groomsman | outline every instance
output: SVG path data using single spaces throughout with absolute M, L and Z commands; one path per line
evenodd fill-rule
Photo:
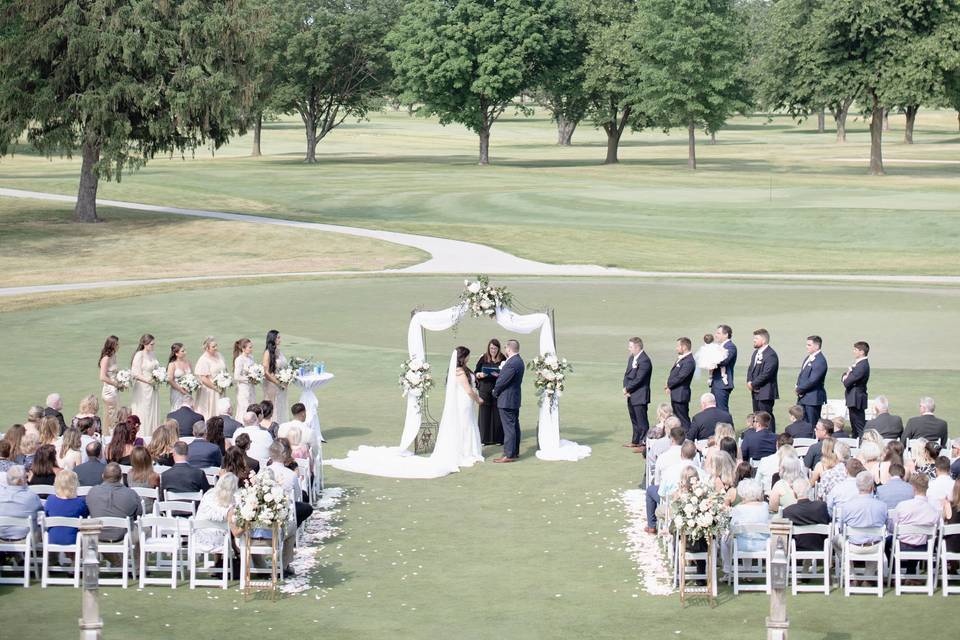
M 650 358 L 644 353 L 642 339 L 638 337 L 631 337 L 628 342 L 629 357 L 626 370 L 623 377 L 623 394 L 626 399 L 628 411 L 632 426 L 632 442 L 623 446 L 632 448 L 638 453 L 645 450 L 645 437 L 649 428 L 648 413 L 648 407 L 650 400 L 650 382 L 652 374 L 652 364 Z
M 669 374 L 665 389 L 669 393 L 674 414 L 680 421 L 682 427 L 686 430 L 690 427 L 689 405 L 691 398 L 691 382 L 696 370 L 696 365 L 691 353 L 692 345 L 691 340 L 687 337 L 677 338 L 676 350 L 678 357 Z
M 807 338 L 806 345 L 808 354 L 802 363 L 796 386 L 797 402 L 803 408 L 805 422 L 816 425 L 820 418 L 822 407 L 826 402 L 827 396 L 824 384 L 828 369 L 827 361 L 821 352 L 822 340 L 820 336 L 812 335 Z
M 868 342 L 858 341 L 853 346 L 854 361 L 842 377 L 842 382 L 845 388 L 846 405 L 848 409 L 853 437 L 858 438 L 862 436 L 866 424 L 865 413 L 868 401 L 867 385 L 870 377 L 870 366 L 867 358 L 870 348 Z
M 737 349 L 732 340 L 732 329 L 727 325 L 719 325 L 715 332 L 715 340 L 726 350 L 727 355 L 712 371 L 710 388 L 716 399 L 718 407 L 724 411 L 729 412 L 729 397 L 734 387 L 734 369 L 737 358 Z
M 751 391 L 752 409 L 755 414 L 763 411 L 769 413 L 771 417 L 770 431 L 776 433 L 776 424 L 774 414 L 774 404 L 779 397 L 778 380 L 779 362 L 777 353 L 769 346 L 770 335 L 766 329 L 761 328 L 753 331 L 753 342 L 754 350 L 747 372 L 747 388 Z

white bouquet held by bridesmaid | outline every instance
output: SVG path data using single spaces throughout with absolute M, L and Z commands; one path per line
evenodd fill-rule
M 674 526 L 677 532 L 691 540 L 706 539 L 723 535 L 729 527 L 730 519 L 730 508 L 724 504 L 724 496 L 711 486 L 694 479 L 689 491 L 682 492 L 678 491 L 671 503 L 671 510 Z
M 255 385 L 262 383 L 265 377 L 265 370 L 263 366 L 259 364 L 255 364 L 246 368 L 243 373 L 248 383 Z
M 277 370 L 275 375 L 279 381 L 281 387 L 285 388 L 296 378 L 297 370 L 290 366 L 286 366 Z
M 410 358 L 401 365 L 401 373 L 398 382 L 402 390 L 402 396 L 406 397 L 410 395 L 417 399 L 418 405 L 422 406 L 423 399 L 429 397 L 428 393 L 433 385 L 433 379 L 430 370 L 430 364 L 418 358 Z
M 199 379 L 193 374 L 188 372 L 180 375 L 175 378 L 177 385 L 186 390 L 188 394 L 194 393 L 200 386 Z
M 235 517 L 238 527 L 248 531 L 256 528 L 269 529 L 282 526 L 288 519 L 290 506 L 288 498 L 281 484 L 275 480 L 272 471 L 266 470 L 258 474 L 251 472 L 247 486 L 238 491 L 235 498 L 236 503 Z
M 213 383 L 217 388 L 221 394 L 223 393 L 233 385 L 233 377 L 225 371 L 220 371 L 213 377 Z
M 152 386 L 159 387 L 167 382 L 167 369 L 161 366 L 156 366 L 150 372 L 150 377 Z
M 490 285 L 489 278 L 484 275 L 479 275 L 475 281 L 464 280 L 465 289 L 460 297 L 461 303 L 466 303 L 470 312 L 473 317 L 494 317 L 497 307 L 510 307 L 512 300 L 512 296 L 505 287 L 495 287 Z
M 133 379 L 133 375 L 131 369 L 122 369 L 117 372 L 114 379 L 116 383 L 116 388 L 120 391 L 126 390 L 131 386 Z
M 549 402 L 551 411 L 555 409 L 559 399 L 565 388 L 566 376 L 574 370 L 565 358 L 558 358 L 555 354 L 549 353 L 535 358 L 528 363 L 527 368 L 536 373 L 535 386 L 539 399 L 538 404 L 542 405 L 545 402 Z

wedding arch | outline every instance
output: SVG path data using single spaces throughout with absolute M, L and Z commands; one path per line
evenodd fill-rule
M 510 309 L 511 297 L 503 288 L 491 287 L 487 278 L 481 275 L 476 282 L 465 281 L 465 290 L 458 304 L 446 309 L 435 311 L 418 311 L 412 314 L 407 334 L 408 352 L 411 361 L 427 362 L 424 341 L 424 331 L 445 331 L 457 325 L 468 312 L 477 317 L 493 318 L 505 330 L 522 334 L 529 334 L 539 330 L 539 356 L 556 356 L 555 339 L 552 320 L 547 313 L 519 314 Z M 537 428 L 539 448 L 536 455 L 539 459 L 574 461 L 590 456 L 591 448 L 560 438 L 559 399 L 558 395 L 540 402 Z M 400 445 L 401 450 L 409 449 L 416 439 L 422 424 L 422 403 L 416 394 L 408 393 L 405 420 Z

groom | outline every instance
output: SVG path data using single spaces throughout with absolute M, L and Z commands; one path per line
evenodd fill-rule
M 519 411 L 521 404 L 521 387 L 524 371 L 524 363 L 519 354 L 520 347 L 518 341 L 511 339 L 506 342 L 507 359 L 501 364 L 500 374 L 493 390 L 492 395 L 496 398 L 504 434 L 504 451 L 502 457 L 492 460 L 496 463 L 509 463 L 517 460 L 519 456 L 519 445 L 521 434 L 519 424 Z

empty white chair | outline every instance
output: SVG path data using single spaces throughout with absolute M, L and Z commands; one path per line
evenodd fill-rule
M 220 522 L 205 520 L 191 520 L 187 556 L 190 569 L 190 588 L 194 589 L 197 585 L 206 586 L 218 586 L 227 590 L 230 571 L 232 551 L 230 530 L 226 522 Z M 214 565 L 208 566 L 208 560 L 212 554 L 220 554 L 222 564 L 218 567 Z M 219 574 L 220 578 L 197 578 L 198 572 L 205 572 L 211 574 Z
M 878 527 L 846 527 L 843 533 L 842 542 L 842 566 L 844 589 L 844 595 L 848 596 L 852 593 L 876 594 L 879 598 L 883 596 L 883 577 L 885 572 L 886 558 L 884 551 L 884 542 L 887 531 L 885 526 Z M 865 544 L 855 544 L 850 541 L 851 537 L 875 539 L 876 542 Z M 855 579 L 868 582 L 875 582 L 877 586 L 854 586 L 850 583 Z M 854 562 L 862 562 L 866 565 L 862 574 L 855 574 L 854 569 Z M 869 573 L 869 564 L 875 565 L 877 571 L 873 574 Z
M 100 578 L 100 585 L 119 585 L 126 589 L 128 585 L 128 577 L 136 578 L 136 571 L 133 560 L 133 539 L 131 522 L 129 518 L 110 517 L 98 517 L 104 529 L 109 528 L 118 528 L 123 530 L 123 536 L 119 541 L 109 541 L 98 540 L 98 553 L 120 553 L 122 560 L 119 568 L 101 566 L 100 572 L 102 577 L 104 573 L 119 571 L 120 578 Z
M 950 576 L 949 569 L 949 562 L 960 562 L 960 552 L 948 552 L 945 537 L 953 535 L 960 535 L 960 524 L 947 524 L 940 527 L 939 542 L 939 560 L 942 583 L 942 595 L 945 597 L 951 594 L 960 594 L 960 576 L 956 573 Z
M 53 517 L 47 516 L 44 520 L 42 526 L 42 552 L 41 585 L 44 589 L 50 584 L 64 584 L 79 588 L 80 584 L 80 567 L 82 563 L 81 546 L 81 536 L 77 533 L 74 543 L 70 544 L 56 544 L 49 541 L 50 527 L 70 527 L 79 529 L 83 520 L 75 517 Z M 72 554 L 72 566 L 62 565 L 59 560 L 60 553 L 67 554 Z M 52 570 L 62 573 L 73 573 L 72 577 L 53 577 L 49 575 Z M 51 565 L 51 554 L 55 554 L 53 560 Z
M 831 537 L 832 525 L 826 524 L 819 525 L 793 526 L 790 544 L 790 559 L 793 596 L 802 591 L 809 592 L 823 591 L 826 596 L 830 594 L 830 573 L 832 569 L 832 548 Z M 823 549 L 817 550 L 797 551 L 795 536 L 805 534 L 824 535 Z M 800 579 L 823 581 L 822 585 L 813 583 L 805 584 L 799 583 Z M 810 570 L 804 570 L 803 566 L 806 562 L 810 562 Z M 822 574 L 818 569 L 818 564 L 822 564 Z
M 255 540 L 253 544 L 249 545 L 250 559 L 250 567 L 249 571 L 252 576 L 256 574 L 271 574 L 272 553 L 270 540 Z M 240 555 L 240 589 L 244 589 L 246 585 L 246 578 L 248 561 L 247 546 L 247 535 L 242 535 L 237 539 Z M 276 569 L 278 575 L 282 575 L 283 539 L 283 533 L 281 529 L 280 538 L 277 542 L 277 559 L 278 565 Z M 256 555 L 265 558 L 264 564 L 268 566 L 260 568 L 253 562 Z
M 0 516 L 0 527 L 14 527 L 27 529 L 27 534 L 23 539 L 10 541 L 0 540 L 0 553 L 4 552 L 23 555 L 23 578 L 6 577 L 0 576 L 0 584 L 21 584 L 27 589 L 30 585 L 30 578 L 31 566 L 35 564 L 34 525 L 32 519 L 28 517 L 24 518 L 7 516 Z M 19 571 L 22 566 L 14 564 L 0 566 L 0 573 L 7 571 Z
M 181 518 L 147 515 L 140 519 L 140 539 L 139 552 L 140 574 L 139 585 L 141 589 L 147 584 L 168 584 L 175 589 L 177 584 L 177 571 L 180 565 L 181 536 L 185 528 L 189 533 L 189 523 Z M 149 576 L 150 572 L 160 572 L 170 570 L 170 579 Z M 169 564 L 163 562 L 163 555 L 170 555 Z M 149 561 L 149 555 L 154 555 L 153 565 Z
M 744 551 L 740 549 L 737 538 L 745 535 L 769 533 L 769 524 L 751 523 L 731 527 L 733 578 L 733 585 L 734 595 L 742 591 L 757 591 L 770 592 L 770 550 L 771 538 L 768 539 L 764 548 L 758 551 Z M 741 584 L 742 579 L 758 580 L 762 578 L 763 582 L 757 582 Z
M 933 596 L 936 582 L 936 568 L 934 563 L 937 533 L 937 525 L 923 526 L 896 523 L 894 528 L 892 550 L 890 575 L 888 579 L 888 587 L 893 580 L 895 587 L 895 594 L 899 596 L 904 592 L 925 593 L 929 596 Z M 925 548 L 921 550 L 906 550 L 902 548 L 901 537 L 905 535 L 927 535 L 927 540 Z M 901 571 L 903 561 L 917 561 L 917 574 L 906 574 Z M 902 584 L 903 579 L 915 580 L 924 579 L 926 584 L 917 586 Z M 926 573 L 920 573 L 920 562 L 926 563 Z

